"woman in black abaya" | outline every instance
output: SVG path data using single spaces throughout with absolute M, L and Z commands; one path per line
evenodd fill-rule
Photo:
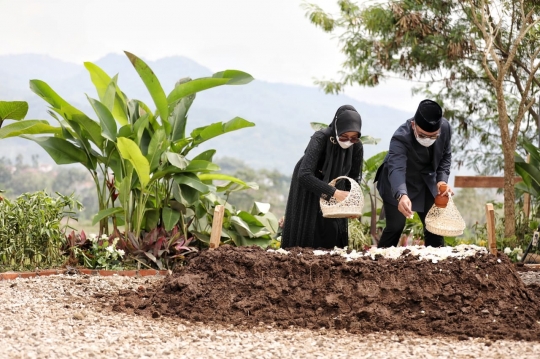
M 295 167 L 292 178 L 287 205 L 282 236 L 282 248 L 297 247 L 330 248 L 338 247 L 342 248 L 348 245 L 348 218 L 323 218 L 319 202 L 320 198 L 327 198 L 333 197 L 340 201 L 344 200 L 348 194 L 350 183 L 345 180 L 338 181 L 335 189 L 327 183 L 340 176 L 347 176 L 360 183 L 363 163 L 363 146 L 360 140 L 362 120 L 354 106 L 346 105 L 338 109 L 331 124 L 327 128 L 314 133 L 306 149 L 304 154 Z

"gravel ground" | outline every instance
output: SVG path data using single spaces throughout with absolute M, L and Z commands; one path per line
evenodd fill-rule
M 57 275 L 53 276 L 0 282 L 0 358 L 222 358 L 460 358 L 526 358 L 540 354 L 540 343 L 512 341 L 490 341 L 482 338 L 463 340 L 441 337 L 421 337 L 406 333 L 379 333 L 367 335 L 354 335 L 344 332 L 322 330 L 314 331 L 293 329 L 287 330 L 278 330 L 264 324 L 248 331 L 214 325 L 206 325 L 162 317 L 154 319 L 112 312 L 105 307 L 110 305 L 107 294 L 116 293 L 120 290 L 134 290 L 141 286 L 148 286 L 160 277 L 144 278 L 77 276 Z M 540 272 L 520 273 L 526 283 L 540 282 Z

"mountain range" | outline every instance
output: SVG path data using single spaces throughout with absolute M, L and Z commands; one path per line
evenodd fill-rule
M 315 87 L 304 86 L 256 80 L 246 85 L 238 86 L 223 86 L 199 93 L 188 115 L 188 130 L 219 121 L 227 121 L 237 116 L 253 122 L 257 126 L 226 134 L 212 140 L 200 147 L 201 151 L 210 148 L 217 149 L 216 157 L 232 157 L 243 161 L 252 168 L 276 169 L 285 174 L 291 174 L 295 164 L 302 155 L 313 131 L 310 126 L 310 122 L 330 123 L 337 108 L 345 104 L 353 105 L 361 115 L 363 121 L 362 134 L 381 139 L 377 145 L 365 145 L 365 158 L 387 149 L 391 136 L 397 127 L 413 115 L 390 107 L 374 105 L 358 101 L 344 95 L 327 95 Z M 85 96 L 98 97 L 89 75 L 83 65 L 66 62 L 44 55 L 24 54 L 0 56 L 0 100 L 23 100 L 28 102 L 30 107 L 27 119 L 46 119 L 55 125 L 55 121 L 47 113 L 47 104 L 29 89 L 29 79 L 39 79 L 45 81 L 66 100 L 92 118 L 97 119 Z M 115 54 L 110 54 L 94 62 L 112 76 L 119 73 L 118 85 L 128 97 L 142 100 L 152 108 L 156 108 L 142 81 L 126 56 Z M 186 57 L 169 57 L 147 62 L 158 77 L 166 93 L 170 92 L 178 79 L 185 77 L 197 78 L 211 75 L 213 71 Z M 26 157 L 38 153 L 40 162 L 49 163 L 53 161 L 36 143 L 18 138 L 0 140 L 0 157 L 15 158 L 19 153 Z M 286 66 L 285 62 L 275 66 Z

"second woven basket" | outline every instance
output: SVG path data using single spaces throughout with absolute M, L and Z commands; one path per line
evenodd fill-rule
M 451 195 L 445 208 L 438 207 L 434 204 L 427 214 L 425 219 L 426 229 L 430 232 L 439 235 L 453 237 L 458 236 L 462 234 L 466 226 L 465 222 L 459 212 L 453 201 Z

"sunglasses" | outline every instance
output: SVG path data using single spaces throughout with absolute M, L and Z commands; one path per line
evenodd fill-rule
M 439 133 L 435 135 L 426 135 L 418 132 L 415 125 L 414 129 L 416 133 L 417 136 L 422 139 L 428 139 L 437 140 L 440 135 L 440 133 Z
M 359 137 L 355 137 L 339 136 L 339 141 L 344 142 L 350 141 L 352 143 L 357 143 L 361 140 L 360 139 Z

